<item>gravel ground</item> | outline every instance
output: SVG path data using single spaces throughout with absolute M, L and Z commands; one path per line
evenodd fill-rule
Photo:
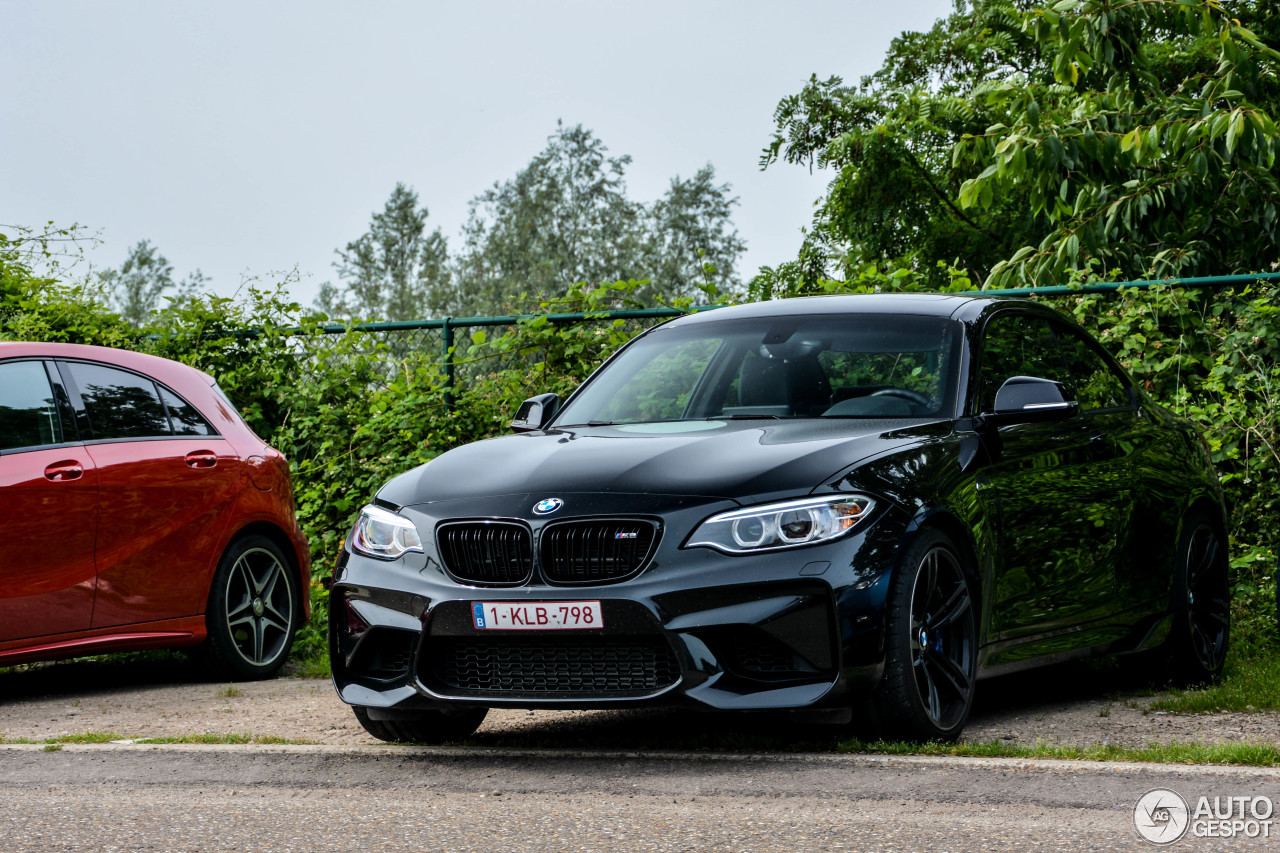
M 322 744 L 368 744 L 378 742 L 364 732 L 328 681 L 293 677 L 232 685 L 192 679 L 193 669 L 183 658 L 169 660 L 116 662 L 75 661 L 0 672 L 0 738 L 33 740 L 92 732 L 114 732 L 126 738 L 240 734 Z M 1280 745 L 1280 716 L 1273 712 L 1176 715 L 1146 710 L 1153 698 L 1151 692 L 1078 665 L 1070 665 L 982 682 L 977 703 L 963 739 L 978 742 L 999 740 L 1012 744 L 1048 743 L 1073 745 L 1110 744 L 1140 747 L 1155 742 L 1250 742 Z M 719 715 L 667 709 L 621 712 L 493 710 L 474 740 L 495 745 L 650 747 L 680 738 L 683 746 L 777 746 L 778 731 L 795 730 L 797 740 L 830 738 L 840 730 L 796 724 L 789 727 L 776 715 Z
M 1280 800 L 1280 773 L 1270 769 L 1062 761 L 796 754 L 754 755 L 667 752 L 322 746 L 132 746 L 71 744 L 53 752 L 33 746 L 0 746 L 0 848 L 6 853 L 78 851 L 283 853 L 287 851 L 465 851 L 717 853 L 918 853 L 922 851 L 1052 851 L 1058 853 L 1153 850 L 1135 827 L 1135 804 L 1156 786 L 1190 797 L 1223 794 Z M 1202 838 L 1193 830 L 1170 849 L 1198 851 L 1272 849 L 1275 838 Z
M 1130 763 L 795 754 L 757 755 L 664 752 L 324 746 L 132 746 L 71 744 L 53 752 L 33 746 L 0 746 L 0 848 L 6 853 L 78 851 L 283 853 L 287 851 L 467 851 L 717 853 L 902 853 L 928 851 L 1095 853 L 1154 849 L 1137 834 L 1134 805 L 1156 786 L 1188 798 L 1217 794 L 1280 799 L 1280 773 L 1272 769 L 1149 765 Z M 1202 838 L 1192 829 L 1170 849 L 1199 851 L 1273 849 L 1275 838 Z

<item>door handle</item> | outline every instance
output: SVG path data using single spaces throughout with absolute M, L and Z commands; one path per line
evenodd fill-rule
M 204 469 L 216 467 L 217 462 L 217 455 L 211 451 L 194 451 L 187 454 L 184 459 L 186 465 L 194 469 Z
M 78 480 L 83 476 L 83 468 L 79 462 L 74 460 L 65 460 L 48 465 L 45 469 L 44 476 L 51 481 L 58 482 Z

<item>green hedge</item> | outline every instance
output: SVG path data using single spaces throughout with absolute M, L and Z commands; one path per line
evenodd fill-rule
M 0 338 L 84 342 L 147 351 L 197 366 L 215 376 L 256 432 L 288 456 L 292 463 L 300 520 L 312 546 L 316 618 L 299 638 L 300 654 L 323 654 L 325 595 L 318 581 L 329 573 L 356 512 L 384 480 L 460 444 L 502 433 L 520 400 L 539 392 L 568 393 L 634 331 L 620 321 L 554 325 L 539 316 L 495 336 L 477 333 L 465 343 L 469 380 L 455 389 L 455 405 L 445 406 L 445 379 L 438 352 L 404 351 L 359 332 L 325 336 L 317 329 L 324 320 L 290 301 L 284 289 L 250 291 L 242 301 L 213 297 L 185 300 L 158 313 L 151 328 L 135 330 L 101 307 L 93 288 L 34 278 L 0 250 Z M 1083 294 L 1049 300 L 1091 329 L 1158 401 L 1201 424 L 1230 504 L 1237 647 L 1248 654 L 1280 649 L 1275 626 L 1275 541 L 1280 528 L 1280 358 L 1280 320 L 1276 287 L 1239 288 L 1218 292 L 1161 287 L 1108 294 Z M 628 306 L 638 282 L 622 282 L 593 288 L 582 286 L 544 308 L 549 311 L 595 311 Z M 820 282 L 818 292 L 920 289 L 922 280 L 908 272 L 887 277 L 868 272 L 855 282 Z M 750 298 L 800 295 L 757 289 Z M 971 288 L 961 273 L 952 275 L 953 290 Z M 485 363 L 509 365 L 485 372 Z

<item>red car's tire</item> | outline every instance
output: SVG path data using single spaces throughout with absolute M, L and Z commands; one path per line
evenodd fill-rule
M 287 660 L 300 617 L 299 600 L 295 576 L 288 559 L 276 543 L 262 535 L 248 535 L 233 541 L 224 553 L 215 574 L 206 613 L 207 632 L 206 655 L 220 676 L 236 680 L 256 680 L 272 677 Z

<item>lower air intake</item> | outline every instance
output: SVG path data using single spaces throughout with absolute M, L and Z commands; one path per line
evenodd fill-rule
M 505 637 L 500 638 L 474 637 L 438 637 L 433 640 L 428 655 L 434 679 L 454 690 L 469 694 L 589 696 L 602 697 L 653 693 L 677 683 L 680 671 L 671 649 L 661 637 Z

